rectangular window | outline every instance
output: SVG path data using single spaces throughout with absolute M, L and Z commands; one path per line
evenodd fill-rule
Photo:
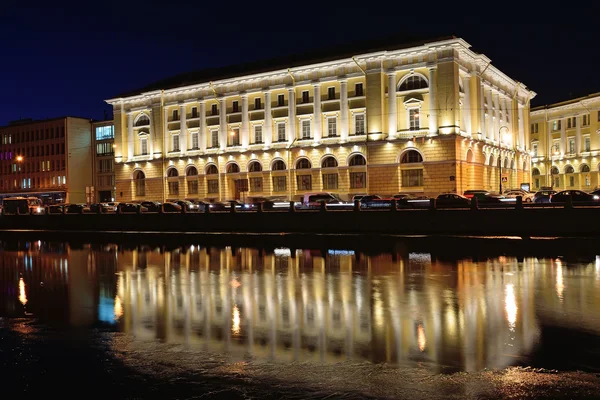
M 365 133 L 365 115 L 363 114 L 357 114 L 354 116 L 355 120 L 355 133 L 356 135 L 360 135 Z
M 582 117 L 582 126 L 588 126 L 590 123 L 590 115 L 588 114 L 584 114 Z
M 335 98 L 335 87 L 329 87 L 328 90 L 328 99 L 330 100 L 334 100 Z
M 179 182 L 175 181 L 169 181 L 168 184 L 168 191 L 170 195 L 179 195 Z
M 198 194 L 198 180 L 196 179 L 192 179 L 194 180 L 188 180 L 187 182 L 188 190 L 188 194 Z
M 219 183 L 218 179 L 211 179 L 207 180 L 207 193 L 210 194 L 214 194 L 219 193 Z
M 180 151 L 179 136 L 178 134 L 172 136 L 172 150 L 173 152 L 177 152 Z
M 554 120 L 552 123 L 552 130 L 555 131 L 561 130 L 561 120 Z
M 233 128 L 229 136 L 229 146 L 239 146 L 239 128 Z
M 278 123 L 277 126 L 277 141 L 279 142 L 283 142 L 286 140 L 285 123 Z
M 585 175 L 584 180 L 585 187 L 586 186 L 590 186 L 590 177 L 589 175 Z
M 297 190 L 302 191 L 308 191 L 312 190 L 312 176 L 310 175 L 298 175 L 297 178 Z
M 569 176 L 569 186 L 571 187 L 575 186 L 575 180 L 574 176 Z
M 538 143 L 533 143 L 532 145 L 532 149 L 533 157 L 537 157 L 538 155 Z
M 302 123 L 302 139 L 310 139 L 311 137 L 311 129 L 310 131 L 311 125 L 311 121 L 309 120 L 303 120 Z
M 335 117 L 331 117 L 327 119 L 328 129 L 328 137 L 335 137 L 337 134 L 337 118 Z
M 211 115 L 216 116 L 214 115 L 218 115 L 218 108 L 217 104 L 212 104 L 211 107 Z
M 249 179 L 250 191 L 253 192 L 262 192 L 263 190 L 263 178 L 261 177 L 252 177 Z
M 584 137 L 584 151 L 586 152 L 590 152 L 591 148 L 591 141 L 590 137 Z
M 96 127 L 95 130 L 96 140 L 103 140 L 110 139 L 114 138 L 114 128 L 113 124 L 108 126 L 104 126 Z
M 286 180 L 286 176 L 274 176 L 272 177 L 273 187 L 273 191 L 276 192 L 282 192 L 287 190 Z
M 172 110 L 172 120 L 175 121 L 179 119 L 179 111 L 177 109 L 173 109 L 175 110 Z
M 538 133 L 539 127 L 538 123 L 532 123 L 531 126 L 531 133 L 533 134 Z
M 197 118 L 198 116 L 198 111 L 197 107 L 192 107 L 191 112 L 191 118 Z
M 263 143 L 262 131 L 262 127 L 261 125 L 258 125 L 254 126 L 254 143 L 259 144 Z
M 113 147 L 111 143 L 109 142 L 104 142 L 100 143 L 97 143 L 97 155 L 109 155 L 113 154 Z M 41 150 L 42 150 L 40 155 L 44 156 L 44 148 L 42 145 Z M 64 154 L 64 145 L 61 149 L 61 154 Z
M 198 132 L 192 132 L 191 135 L 192 149 L 195 150 L 199 148 L 199 140 L 198 136 L 199 136 Z
M 423 169 L 413 169 L 411 170 L 402 170 L 402 187 L 418 187 L 423 186 Z
M 284 106 L 285 104 L 284 100 L 284 96 L 283 94 L 279 94 L 278 97 L 278 99 L 277 103 L 279 107 Z
M 572 126 L 572 121 L 571 123 L 572 119 L 571 118 L 567 118 L 567 129 L 571 128 Z
M 141 154 L 143 155 L 147 155 L 148 153 L 148 142 L 147 138 L 143 137 L 141 139 L 140 137 L 140 142 Z
M 239 112 L 239 102 L 237 100 L 232 102 L 232 112 L 235 113 Z
M 366 172 L 351 172 L 350 175 L 350 188 L 353 189 L 366 188 Z
M 359 83 L 355 84 L 355 96 L 363 96 L 364 94 L 363 89 L 363 85 L 362 83 Z
M 254 100 L 254 109 L 256 110 L 261 109 L 261 99 L 260 97 L 256 97 Z
M 552 151 L 555 156 L 559 155 L 560 151 L 560 142 L 557 140 L 553 142 L 553 146 Z
M 303 91 L 302 94 L 302 102 L 305 103 L 309 103 L 309 91 Z
M 568 143 L 569 153 L 570 154 L 572 155 L 576 153 L 575 144 L 575 138 L 572 138 L 572 137 L 568 139 Z
M 409 116 L 410 130 L 419 130 L 420 128 L 420 122 L 419 109 L 410 109 L 409 112 Z
M 219 146 L 219 134 L 218 130 L 212 130 L 211 133 L 211 147 L 214 148 L 215 148 Z
M 337 173 L 333 173 L 331 174 L 322 174 L 323 185 L 323 189 L 326 190 L 337 190 L 338 188 L 338 175 Z

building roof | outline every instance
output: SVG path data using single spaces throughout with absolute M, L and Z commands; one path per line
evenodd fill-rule
M 20 126 L 49 122 L 59 120 L 63 120 L 69 118 L 81 119 L 86 120 L 92 122 L 96 121 L 91 118 L 74 116 L 70 115 L 55 117 L 43 119 L 39 119 L 25 118 L 18 120 L 9 121 L 7 125 L 0 126 L 0 129 L 9 128 Z
M 530 112 L 532 113 L 542 111 L 548 109 L 558 108 L 563 106 L 567 106 L 575 104 L 589 100 L 600 100 L 600 92 L 590 94 L 560 102 L 550 104 L 542 105 L 531 108 Z
M 360 54 L 389 50 L 399 50 L 423 45 L 431 42 L 456 39 L 456 36 L 432 37 L 418 37 L 405 35 L 401 37 L 396 36 L 383 39 L 359 42 L 332 47 L 265 60 L 256 60 L 240 64 L 204 69 L 180 74 L 164 79 L 155 82 L 139 89 L 119 94 L 115 98 L 129 97 L 156 90 L 169 89 L 213 81 L 233 78 L 245 75 L 259 74 L 282 69 L 333 61 L 350 57 Z

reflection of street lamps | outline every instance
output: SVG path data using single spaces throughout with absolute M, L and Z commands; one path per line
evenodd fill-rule
M 506 126 L 501 126 L 499 129 L 500 150 L 499 171 L 499 193 L 501 196 L 502 192 L 502 166 L 503 162 L 501 150 L 502 146 L 502 137 L 503 139 L 502 133 L 502 129 L 506 129 L 507 132 L 504 134 L 504 138 L 507 139 L 509 138 L 508 132 L 509 128 Z

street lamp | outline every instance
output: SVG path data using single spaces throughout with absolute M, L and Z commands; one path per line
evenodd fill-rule
M 18 162 L 22 162 L 23 161 L 23 157 L 20 155 L 19 154 L 16 158 L 17 163 Z
M 508 139 L 508 134 L 509 128 L 506 126 L 501 126 L 499 129 L 500 152 L 499 169 L 499 194 L 502 195 L 502 166 L 503 162 L 501 150 L 502 138 L 503 138 L 502 133 L 502 129 L 506 129 L 504 136 L 505 139 Z

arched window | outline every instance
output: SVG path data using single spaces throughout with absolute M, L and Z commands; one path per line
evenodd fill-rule
M 262 165 L 257 161 L 253 161 L 249 163 L 248 168 L 248 172 L 261 172 L 262 170 Z
M 566 167 L 565 165 L 565 172 L 566 174 L 570 174 L 574 173 L 574 169 L 571 165 L 567 165 Z
M 558 167 L 554 166 L 551 169 L 551 174 L 554 175 L 558 175 L 560 173 Z
M 135 196 L 145 196 L 145 176 L 144 172 L 140 170 L 136 170 L 133 175 L 133 179 L 135 183 Z
M 198 175 L 198 171 L 196 167 L 192 166 L 191 166 L 187 168 L 186 172 L 186 176 L 196 176 Z
M 177 169 L 173 167 L 172 167 L 167 170 L 167 177 L 171 178 L 174 177 L 178 177 L 179 174 L 178 173 Z
M 209 175 L 213 175 L 218 174 L 218 168 L 213 163 L 206 168 L 206 174 Z
M 324 158 L 322 162 L 322 168 L 331 168 L 338 167 L 338 163 L 336 159 L 332 156 L 328 156 Z
M 235 163 L 231 163 L 227 165 L 226 172 L 229 173 L 239 173 L 240 171 L 239 165 Z
M 421 155 L 418 151 L 414 150 L 408 150 L 402 154 L 401 161 L 402 164 L 409 163 L 422 163 L 423 159 Z
M 150 121 L 147 115 L 143 114 L 140 116 L 139 116 L 135 122 L 135 125 L 136 127 L 141 126 L 146 126 L 150 124 Z
M 357 155 L 352 156 L 349 161 L 349 166 L 362 166 L 366 165 L 366 161 L 365 157 L 360 154 L 355 154 Z
M 590 172 L 590 168 L 589 165 L 585 164 L 582 164 L 580 167 L 580 172 L 584 173 L 589 172 Z
M 532 171 L 532 176 L 539 176 L 540 174 L 540 172 L 538 168 L 533 168 Z
M 426 80 L 422 76 L 418 75 L 411 75 L 402 81 L 399 87 L 398 91 L 402 91 L 413 90 L 428 88 L 428 84 Z
M 286 166 L 285 163 L 281 160 L 277 160 L 273 162 L 272 167 L 271 169 L 274 171 L 286 170 Z
M 298 160 L 296 164 L 296 169 L 309 169 L 311 168 L 311 164 L 309 160 L 305 158 L 302 158 Z

